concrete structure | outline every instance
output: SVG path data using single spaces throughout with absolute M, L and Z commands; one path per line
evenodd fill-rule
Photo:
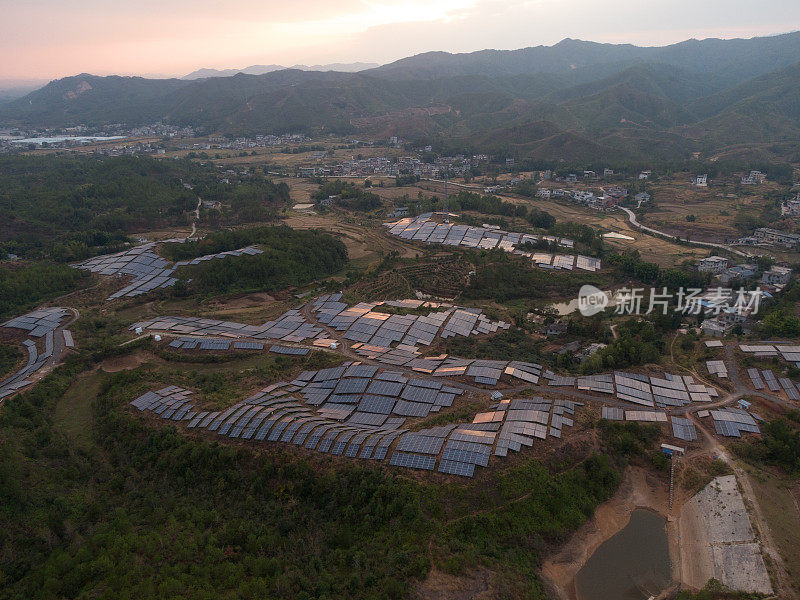
M 791 277 L 792 270 L 788 267 L 772 266 L 769 270 L 764 272 L 762 276 L 761 282 L 767 285 L 776 286 L 782 286 L 787 284 Z
M 702 174 L 704 175 L 699 175 L 694 177 L 692 181 L 692 185 L 699 187 L 707 187 L 708 183 L 708 178 L 707 174 Z
M 734 475 L 716 478 L 681 508 L 680 531 L 681 555 L 688 558 L 683 561 L 684 582 L 699 588 L 713 577 L 731 589 L 768 594 L 772 593 L 772 587 L 756 535 L 751 525 L 749 516 Z
M 783 205 L 782 203 L 781 212 L 782 216 L 796 216 L 800 215 L 800 195 L 797 196 L 799 197 L 787 200 Z
M 762 184 L 766 178 L 766 174 L 756 170 L 754 170 L 747 175 L 742 177 L 741 181 L 742 185 L 753 185 Z
M 754 231 L 754 237 L 761 243 L 782 245 L 788 247 L 796 247 L 800 242 L 800 234 L 795 234 L 781 231 L 769 228 L 759 228 Z
M 702 322 L 701 327 L 704 334 L 714 337 L 723 337 L 729 333 L 733 328 L 733 324 L 728 324 L 715 318 L 713 319 L 707 319 Z
M 727 268 L 724 272 L 719 274 L 718 277 L 721 283 L 726 284 L 733 280 L 739 279 L 742 280 L 754 277 L 757 271 L 757 266 L 752 264 L 739 264 Z
M 698 271 L 703 272 L 708 272 L 716 274 L 722 273 L 728 268 L 729 262 L 728 258 L 717 256 L 712 256 L 702 259 L 698 263 Z

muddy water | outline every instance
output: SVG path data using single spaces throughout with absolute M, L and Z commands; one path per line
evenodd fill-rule
M 664 518 L 651 511 L 637 508 L 631 515 L 630 521 L 626 527 L 598 547 L 575 577 L 575 587 L 578 600 L 647 600 L 651 595 L 655 596 L 670 583 L 670 558 Z

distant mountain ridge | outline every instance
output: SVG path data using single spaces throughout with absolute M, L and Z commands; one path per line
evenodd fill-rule
M 287 67 L 275 64 L 265 65 L 254 65 L 241 69 L 224 69 L 202 68 L 192 72 L 182 77 L 183 80 L 190 80 L 213 77 L 229 77 L 240 73 L 252 75 L 261 75 L 272 72 L 282 70 L 288 70 L 350 72 L 358 72 L 379 67 L 378 63 L 353 62 L 355 63 L 336 63 L 317 65 L 295 65 L 291 67 Z
M 662 47 L 641 47 L 628 44 L 615 44 L 599 43 L 568 38 L 552 46 L 540 46 L 511 50 L 484 50 L 468 53 L 429 52 L 401 59 L 368 71 L 372 75 L 395 79 L 435 78 L 464 75 L 512 75 L 542 73 L 564 73 L 574 69 L 594 67 L 601 65 L 617 65 L 621 70 L 639 63 L 661 63 L 702 73 L 714 74 L 723 80 L 738 81 L 787 66 L 800 60 L 800 31 L 775 36 L 725 40 L 712 38 L 703 40 L 692 39 Z
M 189 79 L 147 79 L 139 77 L 99 77 L 86 74 L 60 79 L 0 107 L 0 126 L 64 126 L 78 124 L 100 126 L 111 123 L 135 125 L 160 121 L 234 135 L 291 132 L 354 134 L 376 138 L 394 135 L 456 151 L 497 151 L 521 157 L 585 160 L 593 156 L 635 160 L 644 157 L 685 158 L 699 152 L 713 155 L 741 146 L 740 155 L 759 145 L 756 154 L 784 148 L 800 157 L 800 33 L 745 40 L 693 40 L 656 49 L 568 40 L 552 46 L 510 51 L 490 50 L 467 54 L 428 53 L 357 73 L 284 69 L 263 73 Z

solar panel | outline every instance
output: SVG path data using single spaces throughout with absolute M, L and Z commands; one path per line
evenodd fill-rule
M 426 403 L 414 402 L 403 400 L 398 400 L 395 405 L 393 411 L 395 414 L 408 417 L 425 417 L 431 411 L 431 405 Z
M 441 449 L 444 442 L 444 437 L 435 437 L 414 433 L 408 433 L 400 438 L 396 449 L 400 451 L 406 451 L 424 454 L 438 454 Z
M 403 389 L 403 383 L 398 382 L 374 380 L 369 385 L 366 391 L 370 394 L 373 394 L 385 396 L 395 397 L 399 396 Z
M 475 465 L 470 463 L 466 463 L 453 461 L 442 459 L 439 465 L 438 471 L 442 473 L 457 475 L 468 477 L 472 477 L 474 474 Z
M 263 344 L 254 342 L 246 342 L 236 341 L 233 345 L 234 349 L 249 350 L 263 350 Z
M 381 426 L 389 416 L 385 414 L 362 412 L 354 412 L 346 422 L 348 424 L 376 426 Z
M 622 409 L 617 407 L 602 407 L 602 418 L 612 420 L 620 421 L 624 419 L 624 413 Z
M 271 346 L 269 351 L 274 353 L 286 355 L 303 356 L 307 355 L 311 351 L 307 348 L 301 348 L 282 346 L 275 345 Z
M 675 437 L 687 441 L 695 441 L 697 438 L 696 430 L 692 421 L 686 418 L 672 416 L 672 421 L 673 433 Z
M 392 398 L 368 395 L 364 395 L 358 405 L 358 411 L 382 414 L 387 415 L 391 413 L 396 401 Z
M 390 464 L 396 466 L 408 467 L 417 469 L 432 470 L 434 469 L 436 458 L 432 456 L 417 455 L 394 451 L 390 459 Z

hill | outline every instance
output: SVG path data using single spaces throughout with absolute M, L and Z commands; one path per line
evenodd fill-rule
M 508 51 L 489 50 L 468 54 L 429 53 L 357 73 L 284 69 L 258 75 L 241 73 L 195 79 L 147 79 L 135 77 L 99 77 L 85 74 L 54 81 L 44 87 L 0 106 L 0 125 L 60 127 L 77 124 L 96 126 L 119 122 L 132 126 L 159 121 L 196 127 L 202 131 L 241 135 L 298 131 L 309 133 L 329 132 L 379 138 L 394 134 L 409 140 L 490 151 L 504 146 L 524 158 L 556 149 L 556 154 L 638 157 L 655 155 L 682 159 L 694 152 L 720 153 L 731 146 L 770 142 L 794 144 L 800 130 L 800 33 L 747 40 L 691 40 L 659 49 L 566 40 L 554 46 Z M 543 138 L 518 139 L 521 131 L 536 131 L 543 126 L 559 133 Z
M 430 52 L 402 59 L 367 72 L 372 75 L 395 79 L 435 78 L 462 75 L 510 75 L 544 73 L 567 73 L 576 69 L 616 65 L 619 71 L 641 62 L 658 62 L 700 73 L 713 74 L 730 85 L 757 75 L 784 67 L 800 60 L 800 31 L 781 35 L 748 39 L 722 40 L 718 39 L 690 40 L 663 47 L 639 47 L 628 44 L 604 44 L 567 38 L 553 46 L 539 46 L 513 50 L 489 50 L 460 54 L 441 52 Z
M 378 63 L 374 63 L 354 62 L 356 63 L 337 63 L 314 65 L 310 66 L 306 65 L 295 65 L 291 67 L 287 67 L 275 64 L 265 65 L 254 65 L 240 69 L 224 69 L 202 68 L 185 75 L 181 79 L 188 80 L 199 79 L 211 77 L 229 77 L 241 73 L 253 75 L 260 75 L 276 71 L 290 69 L 309 71 L 317 71 L 356 72 L 379 67 Z

